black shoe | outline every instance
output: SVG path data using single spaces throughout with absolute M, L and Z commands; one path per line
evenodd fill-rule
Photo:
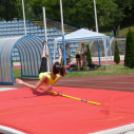
M 44 50 L 46 50 L 46 48 L 47 42 L 45 40 L 42 44 Z
M 42 44 L 43 48 L 44 46 L 44 45 L 48 44 L 47 43 L 45 40 Z
M 81 67 L 80 70 L 83 70 L 83 67 Z

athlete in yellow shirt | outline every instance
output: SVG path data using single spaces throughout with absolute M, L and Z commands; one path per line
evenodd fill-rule
M 46 49 L 46 42 L 43 42 L 43 47 L 42 58 L 41 56 L 42 60 L 39 72 L 39 78 L 40 80 L 34 85 L 30 84 L 25 82 L 20 79 L 16 79 L 16 83 L 19 84 L 23 85 L 30 88 L 34 90 L 38 89 L 42 84 L 48 85 L 52 85 L 56 83 L 61 77 L 62 75 L 64 78 L 65 73 L 66 75 L 65 68 L 66 67 L 61 67 L 62 53 L 60 48 L 58 48 L 59 56 L 58 62 L 57 60 L 52 68 L 51 72 L 46 72 L 47 70 L 47 60 L 45 51 Z

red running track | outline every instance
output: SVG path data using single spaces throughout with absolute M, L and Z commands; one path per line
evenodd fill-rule
M 6 126 L 20 130 L 28 134 L 85 134 L 112 128 L 117 127 L 128 124 L 134 122 L 134 104 L 133 106 L 134 98 L 134 93 L 132 92 L 111 91 L 103 90 L 97 90 L 86 88 L 82 88 L 60 87 L 53 87 L 53 91 L 59 92 L 64 94 L 80 98 L 92 101 L 99 102 L 103 105 L 97 106 L 76 100 L 55 95 L 45 92 L 41 90 L 35 91 L 34 92 L 28 88 L 22 88 L 15 90 L 6 91 L 0 92 L 0 124 Z

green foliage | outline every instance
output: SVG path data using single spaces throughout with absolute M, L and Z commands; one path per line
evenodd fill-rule
M 119 25 L 125 19 L 127 20 L 133 18 L 134 14 L 134 0 L 96 0 L 96 5 L 98 21 L 99 26 L 108 26 Z M 64 20 L 66 20 L 79 24 L 83 25 L 86 27 L 93 28 L 95 27 L 94 8 L 93 4 L 93 0 L 62 0 Z M 37 16 L 41 15 L 42 17 L 42 7 L 44 6 L 46 9 L 46 15 L 47 17 L 54 16 L 53 19 L 57 19 L 58 17 L 60 20 L 60 0 L 24 0 L 25 5 L 26 19 L 35 18 L 37 17 L 30 17 L 35 15 Z M 11 20 L 14 18 L 22 18 L 23 14 L 22 13 L 22 0 L 0 0 L 0 20 Z
M 134 66 L 134 36 L 133 32 L 129 29 L 126 40 L 126 50 L 125 54 L 124 65 L 130 68 L 133 68 Z
M 87 61 L 88 63 L 92 63 L 91 52 L 90 51 L 89 44 L 86 45 L 87 49 Z
M 118 24 L 122 22 L 124 18 L 130 15 L 131 13 L 132 15 L 132 11 L 131 10 L 133 6 L 134 8 L 134 1 L 132 0 L 126 0 L 128 1 L 124 0 L 113 0 L 113 1 L 117 6 L 117 7 L 114 13 L 114 24 Z M 129 9 L 129 13 L 128 11 Z
M 22 11 L 22 7 L 20 7 L 19 2 L 19 0 L 0 0 L 0 16 L 1 20 L 8 20 L 6 21 L 11 20 L 14 18 L 15 18 L 19 17 L 19 13 L 21 9 Z
M 99 25 L 109 25 L 115 22 L 114 21 L 115 12 L 117 8 L 116 2 L 115 4 L 113 0 L 96 0 L 96 5 L 97 11 L 98 21 Z
M 68 0 L 70 1 L 65 0 L 63 2 L 62 0 L 63 7 L 63 11 L 64 19 L 79 24 L 83 25 L 87 27 L 93 28 L 95 24 L 94 13 L 93 0 Z M 55 20 L 56 18 L 60 18 L 60 1 L 58 0 L 25 0 L 26 11 L 26 15 L 27 17 L 31 14 L 37 15 L 42 14 L 42 7 L 45 6 L 46 10 L 46 16 L 51 15 L 51 16 L 55 16 Z M 101 0 L 96 0 L 97 12 L 98 20 L 99 24 L 103 22 L 103 24 L 107 24 L 113 22 L 112 16 L 113 18 L 114 16 L 114 11 L 115 11 L 117 7 L 115 3 L 113 1 Z
M 120 62 L 119 50 L 118 46 L 117 41 L 115 41 L 115 45 L 114 56 L 114 62 L 117 64 L 121 63 Z
M 90 28 L 94 26 L 95 23 L 94 19 L 95 21 L 94 17 L 93 6 L 93 1 L 89 0 L 78 0 L 75 6 L 76 6 L 76 11 L 75 11 L 77 14 L 77 16 L 76 16 L 74 21 L 79 24 L 81 24 L 85 26 L 90 27 Z

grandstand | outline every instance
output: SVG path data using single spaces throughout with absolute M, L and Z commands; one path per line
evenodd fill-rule
M 18 20 L 20 21 L 14 20 L 12 21 L 0 21 L 0 38 L 11 38 L 25 35 L 24 22 L 23 20 Z M 39 36 L 44 39 L 44 35 L 45 36 L 43 23 L 41 21 L 41 24 L 37 23 L 34 23 L 37 21 L 33 22 L 35 21 L 26 20 L 27 34 L 28 35 L 34 35 Z M 47 33 L 48 43 L 51 50 L 52 56 L 53 58 L 54 54 L 54 39 L 61 36 L 62 34 L 61 30 L 57 29 L 57 27 L 53 27 L 48 24 L 49 26 L 48 30 L 47 28 Z M 19 54 L 17 48 L 15 48 L 12 54 L 12 58 L 14 62 L 18 62 L 20 61 Z M 71 43 L 70 46 L 71 51 L 70 55 L 73 57 L 76 51 L 76 50 L 79 46 L 79 44 L 75 42 L 76 43 Z M 58 57 L 58 53 L 56 53 L 56 57 Z M 60 45 L 62 44 L 57 44 Z M 50 23 L 50 20 L 49 21 Z M 66 35 L 66 32 L 65 33 Z
M 14 20 L 12 21 L 0 21 L 0 38 L 11 38 L 25 35 L 24 22 L 23 20 L 18 20 L 20 21 Z M 61 26 L 60 22 L 52 21 L 54 20 L 47 19 L 47 32 L 48 44 L 51 50 L 52 56 L 53 58 L 54 56 L 54 39 L 58 37 L 62 36 L 61 27 Z M 45 34 L 44 29 L 43 22 L 38 20 L 26 20 L 27 34 L 28 35 L 35 35 L 40 37 L 44 39 Z M 71 42 L 70 45 L 70 56 L 74 58 L 76 53 L 76 51 L 80 51 L 81 46 L 81 42 Z M 98 41 L 87 41 L 89 42 L 85 42 L 85 44 L 90 44 L 90 48 L 92 57 L 98 57 L 97 42 Z M 20 60 L 19 54 L 17 48 L 15 48 L 12 54 L 12 58 L 14 62 L 19 62 Z M 64 25 L 66 33 L 64 34 L 69 33 L 73 31 L 78 29 L 65 24 L 66 25 Z M 100 56 L 103 57 L 104 57 L 104 52 L 103 43 L 101 39 L 100 42 Z M 119 43 L 119 49 L 121 53 L 120 54 L 124 55 L 125 51 L 125 49 L 122 50 L 122 41 L 118 41 Z M 114 53 L 114 41 L 112 41 L 111 44 L 112 52 L 112 56 Z M 58 53 L 56 51 L 56 58 L 58 57 Z M 58 44 L 58 46 L 61 46 L 61 44 Z M 124 40 L 123 43 L 124 45 Z

